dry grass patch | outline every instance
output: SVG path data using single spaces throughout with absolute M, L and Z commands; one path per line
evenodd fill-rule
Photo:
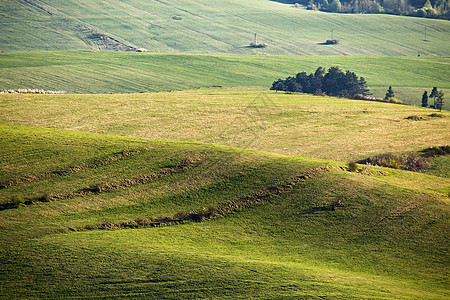
M 415 123 L 404 118 L 413 115 L 422 115 L 429 110 L 423 108 L 309 95 L 295 94 L 290 95 L 254 89 L 211 88 L 167 93 L 108 95 L 26 95 L 31 100 L 26 100 L 20 95 L 0 95 L 0 123 L 15 124 L 60 128 L 90 132 L 115 134 L 136 137 L 201 142 L 227 145 L 273 152 L 345 161 L 361 159 L 379 153 L 417 151 L 449 140 L 448 128 L 450 124 L 447 118 L 428 118 Z M 447 116 L 446 110 L 442 115 Z

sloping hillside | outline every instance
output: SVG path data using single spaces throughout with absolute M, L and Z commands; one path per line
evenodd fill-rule
M 396 97 L 410 104 L 421 105 L 421 97 L 424 90 L 431 92 L 432 87 L 437 87 L 446 94 L 450 94 L 450 59 L 434 57 L 378 57 L 356 56 L 286 56 L 220 55 L 161 54 L 118 52 L 105 51 L 97 52 L 73 51 L 50 52 L 6 53 L 0 54 L 0 89 L 30 89 L 61 90 L 71 93 L 125 93 L 176 90 L 217 85 L 241 87 L 261 87 L 268 90 L 274 80 L 291 76 L 303 71 L 310 73 L 315 71 L 320 66 L 327 68 L 338 65 L 344 70 L 350 70 L 365 78 L 372 92 L 378 97 L 384 97 L 387 89 L 390 85 L 394 88 Z M 444 107 L 448 107 L 449 101 L 444 101 Z
M 344 161 L 364 159 L 372 155 L 390 152 L 400 153 L 420 150 L 433 146 L 450 145 L 449 123 L 450 115 L 449 111 L 438 111 L 419 107 L 300 94 L 288 94 L 256 89 L 228 88 L 207 88 L 184 91 L 142 94 L 95 95 L 54 95 L 0 94 L 0 124 L 36 126 L 146 138 L 211 143 L 273 152 Z M 419 116 L 422 120 L 409 120 L 409 116 Z M 439 117 L 431 117 L 431 113 L 438 113 Z
M 120 1 L 78 0 L 3 0 L 0 4 L 0 17 L 2 24 L 0 35 L 0 51 L 23 51 L 85 49 L 122 50 L 144 48 L 154 52 L 212 53 L 249 54 L 255 51 L 271 54 L 341 55 L 431 55 L 448 56 L 450 47 L 448 40 L 450 26 L 448 21 L 386 15 L 371 15 L 333 14 L 297 9 L 290 5 L 268 0 L 261 1 L 255 0 L 246 1 L 228 0 L 212 3 L 204 0 L 171 1 L 141 0 Z M 257 43 L 267 43 L 269 47 L 263 50 L 249 47 L 254 38 L 254 33 L 258 34 Z M 330 38 L 332 29 L 334 38 L 339 40 L 339 45 L 323 45 L 325 41 Z
M 3 138 L 0 158 L 4 187 L 0 190 L 1 204 L 22 198 L 24 205 L 0 209 L 0 298 L 86 298 L 101 297 L 113 299 L 176 298 L 288 298 L 311 297 L 365 299 L 448 299 L 448 192 L 449 180 L 421 174 L 370 167 L 359 173 L 348 172 L 345 166 L 334 162 L 273 154 L 212 145 L 147 140 L 56 130 L 1 125 L 0 130 Z M 210 210 L 209 220 L 183 222 L 183 216 Z M 116 229 L 124 224 L 135 229 Z

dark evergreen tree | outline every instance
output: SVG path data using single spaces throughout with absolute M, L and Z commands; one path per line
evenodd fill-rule
M 326 94 L 332 96 L 341 96 L 339 92 L 340 91 L 339 86 L 340 83 L 343 82 L 344 73 L 336 66 L 337 67 L 333 67 L 329 68 L 328 73 L 325 74 L 323 78 L 322 87 L 322 91 Z
M 438 92 L 437 87 L 433 87 L 433 88 L 430 94 L 429 98 L 433 98 L 433 106 L 431 107 L 436 108 L 436 99 Z
M 372 94 L 368 88 L 367 85 L 367 83 L 364 77 L 360 77 L 359 82 L 360 91 L 359 93 L 364 96 L 367 96 Z
M 442 90 L 441 90 L 438 92 L 437 93 L 435 105 L 435 108 L 440 110 L 441 111 L 443 107 L 444 101 L 444 94 Z
M 277 79 L 279 80 L 273 82 L 271 89 L 271 90 L 282 91 L 287 91 L 287 87 L 284 80 L 280 79 Z
M 428 107 L 428 96 L 427 91 L 424 91 L 423 95 L 422 96 L 422 107 Z
M 310 88 L 310 84 L 308 78 L 308 74 L 307 76 L 306 72 L 301 72 L 296 75 L 296 80 L 299 85 L 302 86 L 302 92 L 309 93 L 307 92 Z
M 394 90 L 393 90 L 391 86 L 390 85 L 387 91 L 385 96 L 385 100 L 387 100 L 389 98 L 394 98 L 395 96 Z
M 294 92 L 302 92 L 302 86 L 296 81 L 294 77 L 288 77 L 287 80 L 286 84 L 287 88 L 287 91 Z
M 322 79 L 324 75 L 326 72 L 324 68 L 320 67 L 318 67 L 314 74 L 314 76 L 318 79 Z
M 315 74 L 310 74 L 308 77 L 309 83 L 310 83 L 309 88 L 309 92 L 305 91 L 303 92 L 312 93 L 321 93 L 322 91 L 322 77 L 316 77 Z
M 351 96 L 362 93 L 360 91 L 360 87 L 358 78 L 354 72 L 346 71 L 344 79 L 343 86 L 341 93 L 342 96 Z

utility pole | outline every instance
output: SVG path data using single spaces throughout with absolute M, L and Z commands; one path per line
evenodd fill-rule
M 333 33 L 334 29 L 332 29 L 331 32 L 331 40 L 333 40 Z
M 425 41 L 427 41 L 427 28 L 425 25 Z
M 254 45 L 256 45 L 257 39 L 257 33 L 254 33 Z

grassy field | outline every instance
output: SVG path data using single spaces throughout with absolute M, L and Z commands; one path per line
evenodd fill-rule
M 448 299 L 448 205 L 449 179 L 410 172 L 369 167 L 362 173 L 349 173 L 343 163 L 195 143 L 158 141 L 42 128 L 1 125 L 2 145 L 0 159 L 2 182 L 12 185 L 0 190 L 0 204 L 8 202 L 14 195 L 29 199 L 45 194 L 48 201 L 0 211 L 0 298 L 86 298 L 132 299 L 257 298 L 437 299 Z M 109 230 L 93 230 L 97 225 L 174 215 L 177 211 L 195 211 L 210 205 L 230 209 L 216 219 L 161 227 Z M 92 194 L 81 195 L 74 192 L 82 188 L 101 184 L 111 186 Z M 137 176 L 160 174 L 142 185 L 136 181 Z M 180 164 L 184 167 L 175 172 L 166 171 Z M 135 183 L 125 187 L 119 187 L 121 182 Z
M 251 0 L 247 1 L 229 0 L 217 2 L 212 5 L 210 1 L 200 0 L 175 0 L 170 2 L 151 0 L 107 1 L 79 0 L 75 1 L 61 0 L 34 1 L 4 0 L 0 2 L 0 18 L 2 22 L 2 29 L 0 33 L 0 51 L 27 51 L 72 50 L 91 49 L 89 50 L 124 48 L 129 45 L 138 48 L 145 48 L 153 52 L 171 52 L 213 54 L 250 54 L 254 52 L 283 55 L 289 54 L 304 55 L 403 55 L 411 56 L 428 55 L 449 56 L 450 45 L 448 39 L 450 28 L 449 21 L 386 15 L 333 14 L 296 9 L 291 5 L 267 0 Z M 248 47 L 253 40 L 254 33 L 258 33 L 258 43 L 268 43 L 269 47 L 261 51 Z M 339 42 L 338 46 L 322 45 L 331 35 L 331 29 Z M 100 39 L 95 33 L 104 34 L 105 39 Z
M 203 0 L 113 0 L 1 0 L 0 5 L 0 53 L 0 71 L 0 89 L 43 89 L 69 92 L 62 95 L 0 94 L 0 299 L 377 299 L 450 299 L 449 233 L 450 156 L 428 158 L 430 168 L 420 173 L 357 164 L 357 170 L 351 173 L 348 163 L 385 153 L 416 153 L 428 147 L 450 145 L 450 112 L 412 106 L 268 91 L 273 80 L 336 65 L 364 77 L 376 97 L 383 97 L 389 85 L 395 89 L 396 97 L 409 104 L 420 105 L 423 91 L 435 86 L 450 94 L 449 21 L 382 15 L 332 14 L 296 9 L 282 1 L 228 0 L 213 3 Z M 268 43 L 267 49 L 249 48 L 255 32 L 259 43 Z M 123 52 L 128 46 L 148 49 L 151 53 Z M 339 45 L 323 45 L 332 31 Z
M 392 85 L 398 98 L 408 103 L 420 105 L 423 90 L 430 91 L 435 86 L 443 90 L 445 94 L 450 94 L 450 62 L 449 58 L 425 57 L 309 56 L 260 56 L 160 54 L 112 52 L 94 52 L 70 51 L 68 52 L 52 52 L 4 53 L 0 54 L 0 89 L 12 89 L 23 88 L 53 90 L 62 90 L 71 93 L 123 93 L 176 90 L 216 85 L 245 87 L 262 87 L 268 89 L 276 79 L 294 75 L 302 71 L 313 72 L 320 66 L 327 68 L 338 65 L 344 70 L 350 70 L 365 78 L 375 96 L 384 97 L 388 86 Z M 449 101 L 444 101 L 446 108 Z
M 6 94 L 0 95 L 0 124 L 37 126 L 145 138 L 212 143 L 274 152 L 343 161 L 363 159 L 376 154 L 391 152 L 399 153 L 420 150 L 433 146 L 450 144 L 449 111 L 441 111 L 443 118 L 433 118 L 428 115 L 439 111 L 410 106 L 308 95 L 287 94 L 255 89 L 229 88 L 207 88 L 186 91 L 139 94 L 97 95 L 40 95 Z M 423 116 L 421 121 L 407 120 L 409 116 Z

